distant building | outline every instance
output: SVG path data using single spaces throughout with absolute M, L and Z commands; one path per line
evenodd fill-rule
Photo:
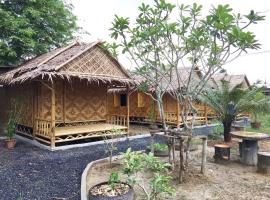
M 262 89 L 263 89 L 263 93 L 268 96 L 270 96 L 270 87 L 269 86 L 267 87 L 268 86 L 263 86 Z
M 212 79 L 212 83 L 214 88 L 220 88 L 222 83 L 222 80 L 228 81 L 229 83 L 230 88 L 233 88 L 237 86 L 238 84 L 239 86 L 240 84 L 243 89 L 247 89 L 251 87 L 249 80 L 248 80 L 246 75 L 242 74 L 243 75 L 231 75 L 224 73 L 220 74 L 217 74 L 213 75 Z

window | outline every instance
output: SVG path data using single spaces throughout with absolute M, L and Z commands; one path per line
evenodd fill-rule
M 145 104 L 144 93 L 139 92 L 138 95 L 138 99 L 137 97 L 138 101 L 138 107 L 140 108 L 141 107 L 145 107 Z
M 127 106 L 127 95 L 125 94 L 114 94 L 114 107 L 118 107 L 120 106 L 124 107 Z
M 127 106 L 127 95 L 125 94 L 121 94 L 120 97 L 120 106 Z
M 120 105 L 120 99 L 118 94 L 114 94 L 114 107 L 119 107 Z

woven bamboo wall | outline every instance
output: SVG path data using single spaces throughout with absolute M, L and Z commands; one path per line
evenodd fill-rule
M 8 113 L 11 108 L 11 101 L 13 100 L 16 102 L 21 113 L 19 119 L 19 123 L 26 126 L 33 127 L 33 123 L 34 105 L 34 85 L 30 85 L 24 84 L 24 85 L 9 87 L 6 88 L 4 94 L 5 95 L 4 99 L 5 103 L 3 105 L 2 115 L 1 119 L 3 124 L 6 125 L 8 116 Z
M 88 86 L 86 82 L 76 81 L 69 85 L 66 84 L 66 100 L 65 105 L 66 121 L 82 121 L 97 120 L 101 120 L 106 119 L 106 100 L 107 92 L 106 85 L 100 84 L 92 84 Z
M 138 101 L 140 97 L 138 97 L 138 92 L 132 92 L 130 96 L 130 116 L 141 117 L 143 117 L 148 118 L 150 110 L 151 105 L 151 97 L 145 94 L 141 94 L 141 100 L 145 103 L 143 103 L 142 107 L 137 106 L 139 105 Z
M 175 100 L 170 94 L 166 94 L 163 96 L 164 112 L 175 112 L 176 114 L 177 110 L 177 100 Z
M 88 84 L 84 81 L 74 80 L 70 83 L 66 81 L 59 80 L 55 82 L 55 92 L 56 100 L 55 98 L 56 112 L 56 121 L 60 123 L 65 122 L 75 122 L 97 120 L 101 120 L 106 119 L 106 86 L 102 84 Z M 46 86 L 42 85 L 40 86 L 39 105 L 39 118 L 49 120 L 51 120 L 51 91 Z
M 51 120 L 51 90 L 45 86 L 41 84 L 39 84 L 38 91 L 38 115 L 37 113 L 38 118 L 47 120 Z
M 2 87 L 0 87 L 0 135 L 4 133 L 3 132 L 5 128 L 7 120 L 7 106 L 8 108 L 7 101 L 7 92 L 6 88 Z

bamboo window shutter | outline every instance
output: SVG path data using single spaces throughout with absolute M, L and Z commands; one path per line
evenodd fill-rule
M 119 107 L 120 105 L 120 95 L 116 94 L 114 94 L 114 107 Z
M 138 94 L 138 107 L 145 107 L 145 101 L 144 94 L 140 92 Z

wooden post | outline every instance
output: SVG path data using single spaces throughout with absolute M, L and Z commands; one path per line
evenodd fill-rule
M 129 87 L 127 85 L 127 122 L 126 120 L 127 124 L 127 136 L 129 136 L 129 120 L 130 110 L 130 106 L 129 103 L 130 105 L 129 99 L 129 95 L 130 95 L 129 91 Z
M 205 124 L 208 124 L 208 120 L 207 107 L 205 103 L 204 105 L 204 114 L 205 120 Z
M 35 136 L 37 128 L 37 121 L 36 123 L 37 114 L 38 110 L 36 106 L 37 106 L 37 88 L 35 84 L 33 87 L 33 99 L 32 99 L 33 101 L 32 110 L 33 108 L 32 113 L 32 119 L 33 131 L 32 136 L 35 141 Z
M 55 146 L 55 90 L 54 83 L 52 83 L 51 98 L 51 148 L 54 148 Z
M 202 149 L 202 157 L 201 172 L 203 174 L 205 174 L 206 163 L 207 153 L 207 137 L 203 137 L 202 140 L 203 140 Z
M 178 98 L 177 100 L 177 128 L 180 128 L 180 110 Z
M 63 100 L 62 98 L 63 104 L 63 120 L 65 124 L 66 122 L 66 90 L 65 81 L 63 81 L 63 86 L 62 84 L 63 90 Z
M 175 139 L 173 136 L 172 141 L 172 170 L 176 169 L 175 168 Z
M 108 84 L 106 87 L 106 123 L 110 123 L 109 117 L 109 113 L 108 106 L 109 106 L 108 103 Z
M 183 148 L 184 150 L 183 145 L 184 139 L 182 138 L 180 138 L 179 145 L 180 156 L 179 169 L 179 183 L 182 183 L 183 181 L 184 165 L 184 157 L 183 155 L 184 153 Z
M 154 132 L 150 130 L 151 140 L 151 153 L 154 154 Z

